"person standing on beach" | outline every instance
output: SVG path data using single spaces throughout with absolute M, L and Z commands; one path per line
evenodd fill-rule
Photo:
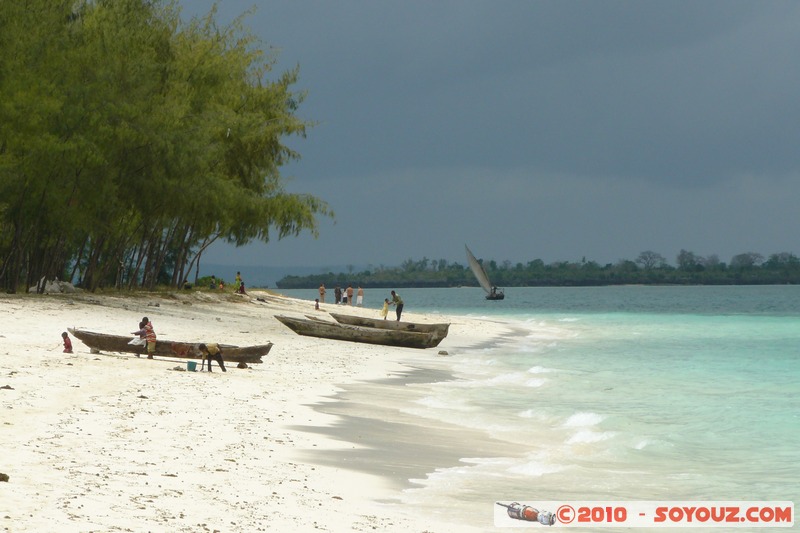
M 63 353 L 73 353 L 73 349 L 71 341 L 67 332 L 63 332 L 62 335 L 63 342 L 64 348 Z
M 337 285 L 335 288 L 335 304 L 338 305 L 340 304 L 342 296 L 342 292 L 341 288 Z
M 397 320 L 399 323 L 401 316 L 404 305 L 404 303 L 400 296 L 393 290 L 391 292 L 392 300 L 391 305 L 396 305 L 396 312 Z
M 241 277 L 241 275 L 239 271 L 237 271 L 237 272 L 234 283 L 235 290 L 238 291 L 239 289 L 242 285 L 243 281 Z
M 383 307 L 381 311 L 381 314 L 384 320 L 388 319 L 387 318 L 389 306 L 389 301 L 387 297 L 384 301 Z
M 156 344 L 156 336 L 152 322 L 149 321 L 148 317 L 143 317 L 140 323 L 140 330 L 132 333 L 140 336 L 146 338 L 146 347 L 148 355 L 147 359 L 152 359 L 155 352 Z M 138 353 L 136 357 L 139 357 Z
M 361 307 L 363 304 L 363 299 L 364 293 L 363 288 L 359 285 L 357 292 L 357 303 L 356 301 L 357 306 Z
M 353 297 L 354 291 L 351 284 L 349 284 L 346 290 L 348 304 L 352 306 L 353 304 Z
M 147 317 L 143 317 L 143 322 L 145 322 L 145 336 L 147 343 L 147 347 L 148 359 L 153 359 L 156 347 L 156 335 L 153 324 Z
M 321 284 L 319 288 L 319 302 L 324 304 L 325 300 L 325 296 L 326 290 L 324 284 Z

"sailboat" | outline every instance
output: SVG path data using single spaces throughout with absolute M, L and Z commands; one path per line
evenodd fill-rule
M 481 286 L 487 294 L 486 297 L 487 300 L 504 300 L 504 291 L 492 285 L 484 268 L 471 252 L 469 248 L 465 245 L 466 254 L 471 269 Z

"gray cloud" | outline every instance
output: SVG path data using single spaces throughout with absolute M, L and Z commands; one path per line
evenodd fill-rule
M 461 260 L 465 240 L 481 256 L 515 261 L 593 258 L 601 262 L 633 257 L 650 248 L 672 260 L 681 247 L 727 260 L 734 254 L 751 250 L 766 253 L 795 250 L 793 202 L 797 197 L 800 71 L 796 52 L 800 47 L 800 5 L 789 2 L 487 2 L 471 1 L 411 2 L 302 1 L 261 3 L 247 23 L 266 43 L 280 49 L 279 71 L 300 64 L 300 88 L 309 92 L 299 115 L 320 122 L 304 141 L 289 141 L 304 157 L 286 169 L 292 191 L 310 192 L 329 201 L 337 212 L 337 224 L 324 223 L 319 241 L 302 238 L 235 251 L 232 261 L 268 260 L 277 264 L 397 264 L 408 257 Z M 251 3 L 225 0 L 219 11 L 224 22 L 245 11 Z M 184 13 L 202 12 L 209 3 L 192 1 Z

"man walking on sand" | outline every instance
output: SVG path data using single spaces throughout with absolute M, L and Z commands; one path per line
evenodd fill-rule
M 319 302 L 324 304 L 325 302 L 325 296 L 326 290 L 324 284 L 321 284 L 319 288 Z

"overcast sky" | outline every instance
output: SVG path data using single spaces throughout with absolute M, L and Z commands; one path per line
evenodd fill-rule
M 464 243 L 480 258 L 511 262 L 595 260 L 602 264 L 635 258 L 645 249 L 661 253 L 672 265 L 681 248 L 703 256 L 715 254 L 724 262 L 740 252 L 800 252 L 797 235 L 800 219 L 800 2 L 783 1 L 554 1 L 512 0 L 281 1 L 221 0 L 217 19 L 224 24 L 255 6 L 244 22 L 267 46 L 279 50 L 278 74 L 299 64 L 301 78 L 295 89 L 309 93 L 297 115 L 318 122 L 306 138 L 287 141 L 302 154 L 302 160 L 284 169 L 288 191 L 310 193 L 327 201 L 336 212 L 335 223 L 323 218 L 318 240 L 305 236 L 240 248 L 217 246 L 204 256 L 204 262 L 238 265 L 301 266 L 354 265 L 397 266 L 407 259 L 444 259 L 465 264 Z M 212 1 L 183 0 L 185 17 L 208 11 Z

